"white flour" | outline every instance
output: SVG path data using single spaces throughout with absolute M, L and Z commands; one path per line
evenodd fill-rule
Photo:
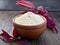
M 23 25 L 28 25 L 29 26 L 33 25 L 42 24 L 44 21 L 42 17 L 37 14 L 31 13 L 33 12 L 28 12 L 20 16 L 15 19 L 15 23 Z

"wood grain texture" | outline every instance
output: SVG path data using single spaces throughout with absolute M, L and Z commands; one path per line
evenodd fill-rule
M 58 34 L 53 33 L 50 29 L 47 28 L 45 32 L 41 35 L 39 39 L 30 41 L 31 45 L 60 45 L 60 12 L 49 12 L 49 16 L 51 16 L 55 22 L 59 30 Z M 0 11 L 0 33 L 2 28 L 3 29 L 8 30 L 9 33 L 11 33 L 11 31 L 13 28 L 12 20 L 14 16 L 18 15 L 19 11 Z M 0 45 L 19 45 L 15 43 L 14 42 L 12 43 L 4 43 L 4 42 L 0 40 Z

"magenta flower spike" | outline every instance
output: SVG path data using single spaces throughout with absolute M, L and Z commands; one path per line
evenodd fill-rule
M 58 29 L 57 29 L 56 25 L 53 20 L 48 14 L 48 12 L 43 6 L 40 6 L 36 8 L 42 12 L 37 13 L 41 15 L 41 13 L 43 17 L 44 16 L 47 20 L 47 26 L 51 28 L 55 31 L 57 32 L 55 33 L 58 33 Z
M 9 35 L 6 31 L 2 30 L 2 32 L 4 33 L 0 34 L 0 39 L 7 43 L 9 43 L 13 40 L 9 38 L 11 38 L 13 37 Z

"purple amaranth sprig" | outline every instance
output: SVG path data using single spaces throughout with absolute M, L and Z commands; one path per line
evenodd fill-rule
M 37 6 L 37 9 L 43 11 L 38 13 L 39 14 L 40 14 L 44 16 L 47 20 L 47 26 L 51 28 L 55 31 L 57 32 L 55 33 L 58 33 L 58 29 L 57 29 L 56 25 L 53 20 L 48 14 L 48 12 L 43 6 L 39 6 L 38 8 Z M 43 13 L 42 14 L 42 12 L 43 12 Z
M 2 30 L 3 33 L 0 34 L 0 39 L 7 43 L 8 43 L 12 42 L 13 37 L 9 35 L 6 31 Z

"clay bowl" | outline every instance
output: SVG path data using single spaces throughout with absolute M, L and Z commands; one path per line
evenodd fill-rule
M 46 27 L 47 23 L 45 22 L 47 22 L 45 18 L 46 17 L 44 17 L 40 15 L 38 16 L 41 16 L 43 18 L 44 22 L 42 24 L 29 26 L 25 25 L 23 25 L 15 23 L 15 19 L 21 15 L 18 15 L 14 17 L 13 20 L 13 24 L 14 26 L 17 30 L 19 34 L 23 37 L 29 38 L 32 39 L 37 39 L 46 29 Z

